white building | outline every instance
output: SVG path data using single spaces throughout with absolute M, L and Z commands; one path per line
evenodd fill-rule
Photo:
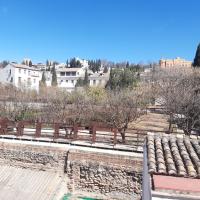
M 41 79 L 42 73 L 40 70 L 33 67 L 30 67 L 26 65 L 13 63 L 9 63 L 7 66 L 1 69 L 0 70 L 0 74 L 1 74 L 0 78 L 0 82 L 4 84 L 11 84 L 19 88 L 26 89 L 32 89 L 38 91 L 39 89 L 39 83 Z
M 59 68 L 56 70 L 58 87 L 63 88 L 70 92 L 74 90 L 78 79 L 84 79 L 86 69 L 83 67 L 81 68 Z M 109 73 L 103 74 L 104 73 L 99 73 L 89 74 L 91 73 L 89 69 L 88 72 L 89 85 L 93 87 L 97 86 L 104 87 L 106 84 L 109 78 Z M 46 79 L 49 80 L 49 75 L 48 76 L 47 74 Z M 49 85 L 49 83 L 46 84 Z
M 58 87 L 65 88 L 66 88 L 67 91 L 72 91 L 74 90 L 78 79 L 80 78 L 84 78 L 85 70 L 82 68 L 59 68 L 56 70 L 57 78 Z
M 51 86 L 52 76 L 52 75 L 51 71 L 44 71 L 45 69 L 44 70 L 45 65 L 41 64 L 39 66 L 37 65 L 33 65 L 32 67 L 26 66 L 28 65 L 14 63 L 10 63 L 5 67 L 1 69 L 0 70 L 0 82 L 4 84 L 11 84 L 19 88 L 26 89 L 30 89 L 34 90 L 39 91 L 39 84 L 41 80 L 43 71 L 45 72 L 46 82 L 47 87 Z M 85 74 L 85 70 L 87 69 L 86 65 L 80 68 L 66 68 L 65 65 L 58 65 L 57 69 L 56 67 L 57 83 L 59 88 L 62 88 L 69 92 L 75 90 L 78 79 L 84 79 Z M 109 72 L 105 74 L 101 72 L 102 73 L 92 73 L 92 71 L 88 70 L 88 73 L 89 85 L 93 87 L 97 86 L 104 87 L 106 84 L 109 78 Z
M 102 73 L 95 73 L 89 76 L 89 85 L 92 87 L 98 87 L 96 86 L 101 87 L 105 87 L 106 84 L 109 79 L 109 73 L 104 73 L 106 74 Z

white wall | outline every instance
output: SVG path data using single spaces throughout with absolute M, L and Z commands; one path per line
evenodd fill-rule
M 73 67 L 71 70 L 67 70 L 64 68 L 63 70 L 61 69 L 56 72 L 57 76 L 57 79 L 58 87 L 64 88 L 68 91 L 73 91 L 75 88 L 75 84 L 76 86 L 77 81 L 79 78 L 83 78 L 85 72 L 83 68 L 79 68 L 79 69 L 75 71 L 74 69 L 73 71 Z M 75 72 L 74 76 L 73 74 L 72 76 L 72 72 Z M 60 74 L 63 73 L 63 75 Z
M 41 79 L 41 72 L 34 69 L 29 68 L 29 69 L 24 68 L 20 68 L 16 67 L 11 64 L 8 64 L 6 67 L 0 70 L 0 74 L 1 74 L 0 78 L 0 82 L 4 83 L 5 84 L 12 84 L 17 87 L 27 89 L 39 90 L 39 83 Z M 19 76 L 21 80 L 21 85 L 19 82 Z

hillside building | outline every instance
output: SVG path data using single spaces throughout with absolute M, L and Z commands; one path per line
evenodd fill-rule
M 188 67 L 188 68 L 192 66 L 192 62 L 190 61 L 188 61 L 179 57 L 178 57 L 174 59 L 161 59 L 159 62 L 160 67 L 163 68 L 178 67 Z
M 1 72 L 0 81 L 1 83 L 6 84 L 11 84 L 19 88 L 30 89 L 38 91 L 39 89 L 39 83 L 41 79 L 42 72 L 38 69 L 33 67 L 30 67 L 26 65 L 14 63 L 9 63 L 8 65 L 1 69 L 0 74 Z

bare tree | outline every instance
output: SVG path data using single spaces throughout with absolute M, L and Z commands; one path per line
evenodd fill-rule
M 183 129 L 186 134 L 190 134 L 192 130 L 199 127 L 200 123 L 200 74 L 198 69 L 191 69 L 183 70 L 171 69 L 169 70 L 160 71 L 159 77 L 156 81 L 157 90 L 158 88 L 157 98 L 164 107 L 165 112 L 169 115 L 169 132 L 171 132 L 171 127 L 172 123 L 176 123 L 179 127 Z
M 122 142 L 125 143 L 125 133 L 128 127 L 129 123 L 137 119 L 140 115 L 144 113 L 144 109 L 146 105 L 147 101 L 144 97 L 145 96 L 142 90 L 138 88 L 133 91 L 134 90 L 120 91 L 110 92 L 107 94 L 107 98 L 102 101 L 100 106 L 96 107 L 95 114 L 96 120 L 99 121 L 103 122 L 114 128 L 116 128 L 121 135 L 122 139 Z

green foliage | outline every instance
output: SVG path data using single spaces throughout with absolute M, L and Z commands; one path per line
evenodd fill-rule
M 84 79 L 80 78 L 78 79 L 76 83 L 76 87 L 84 87 L 89 85 L 89 78 L 87 70 L 86 69 Z
M 92 99 L 94 103 L 96 103 L 102 100 L 106 97 L 106 92 L 104 88 L 98 87 L 90 87 L 87 89 L 87 93 L 86 94 Z
M 70 63 L 70 68 L 81 68 L 82 66 L 79 60 L 76 60 L 76 58 L 73 58 L 71 59 L 69 65 Z
M 29 67 L 32 67 L 32 61 L 29 62 Z
M 42 78 L 40 82 L 40 87 L 46 87 L 46 79 L 44 71 L 42 74 Z
M 15 116 L 15 120 L 17 121 L 26 120 L 30 120 L 35 119 L 36 115 L 37 117 L 37 112 L 33 110 L 29 109 L 30 110 L 21 110 L 21 112 L 20 112 Z
M 87 70 L 85 70 L 85 74 L 84 78 L 83 82 L 84 80 L 84 84 L 85 86 L 89 85 L 89 78 Z
M 80 77 L 77 81 L 75 86 L 78 87 L 83 87 L 84 85 L 84 80 L 81 78 Z
M 59 64 L 59 62 L 55 61 L 53 62 L 53 66 L 55 66 Z
M 69 63 L 68 58 L 66 62 L 66 67 L 68 67 Z
M 50 65 L 49 60 L 46 61 L 46 66 L 49 67 Z
M 0 66 L 4 68 L 4 67 L 8 65 L 9 63 L 9 62 L 5 60 L 1 62 L 0 65 Z
M 195 57 L 193 62 L 193 66 L 196 67 L 200 67 L 200 44 L 199 44 L 196 51 Z
M 126 68 L 129 68 L 129 62 L 126 63 Z
M 108 72 L 108 68 L 109 67 L 105 66 L 103 72 L 103 73 L 107 73 Z
M 55 66 L 53 66 L 52 71 L 52 80 L 51 85 L 53 86 L 57 86 L 57 77 L 56 73 Z
M 132 88 L 136 86 L 138 81 L 139 81 L 138 73 L 137 73 L 133 71 L 129 68 L 119 69 L 113 69 L 111 68 L 109 81 L 108 82 L 106 86 L 106 88 L 108 88 L 112 90 L 128 88 Z
M 101 71 L 100 70 L 101 65 L 101 61 L 99 58 L 98 60 L 94 61 L 96 60 L 90 60 L 88 61 L 89 69 L 93 71 L 93 73 Z

